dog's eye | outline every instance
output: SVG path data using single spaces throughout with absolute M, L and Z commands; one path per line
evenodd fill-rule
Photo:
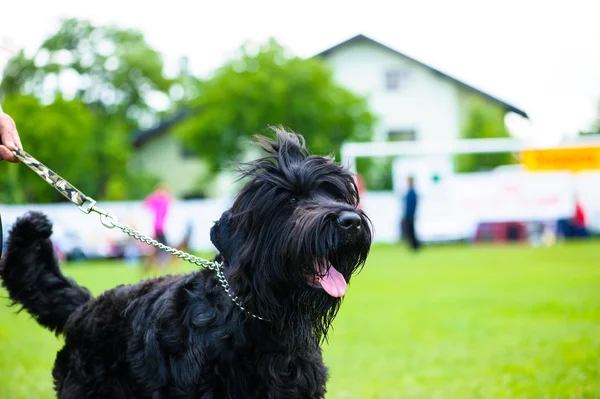
M 293 196 L 291 197 L 290 197 L 288 201 L 289 201 L 290 204 L 296 204 L 298 202 L 298 198 Z

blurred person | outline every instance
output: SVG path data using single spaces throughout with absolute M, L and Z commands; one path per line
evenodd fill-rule
M 406 240 L 412 250 L 416 251 L 422 246 L 416 235 L 415 224 L 416 213 L 418 204 L 418 196 L 414 187 L 414 179 L 412 176 L 407 179 L 408 189 L 403 199 L 404 205 L 404 211 L 401 224 L 402 234 L 402 238 Z
M 560 241 L 564 241 L 568 239 L 587 237 L 588 234 L 586 226 L 586 217 L 585 212 L 580 200 L 576 197 L 575 202 L 575 206 L 574 215 L 569 218 L 559 219 L 557 222 L 557 235 Z
M 572 220 L 573 228 L 575 237 L 587 237 L 586 220 L 586 215 L 581 201 L 577 198 L 576 203 L 575 215 Z
M 166 222 L 169 210 L 173 199 L 170 188 L 164 183 L 160 183 L 152 193 L 145 198 L 143 205 L 151 211 L 153 215 L 153 225 L 154 239 L 164 245 L 168 245 L 166 238 Z M 152 256 L 151 255 L 143 265 L 147 272 L 150 269 L 156 264 L 161 267 L 166 264 L 165 258 L 167 254 L 156 248 Z

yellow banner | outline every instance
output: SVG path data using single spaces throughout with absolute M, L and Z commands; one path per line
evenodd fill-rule
M 585 147 L 577 148 L 574 147 L 570 148 L 564 148 L 537 150 L 526 150 L 521 153 L 521 163 L 527 170 L 534 171 L 551 171 L 564 170 L 574 172 L 589 170 L 600 169 L 600 147 Z

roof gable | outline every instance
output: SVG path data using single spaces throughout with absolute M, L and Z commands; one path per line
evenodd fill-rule
M 526 112 L 510 104 L 503 101 L 496 97 L 484 92 L 432 67 L 387 46 L 372 39 L 364 35 L 360 34 L 325 50 L 315 55 L 314 57 L 327 57 L 339 49 L 347 46 L 347 45 L 359 42 L 367 42 L 391 52 L 427 69 L 431 71 L 435 74 L 449 80 L 463 88 L 476 93 L 487 99 L 500 104 L 509 111 L 517 114 L 525 118 L 529 118 Z
M 142 147 L 145 143 L 170 131 L 177 124 L 187 119 L 195 113 L 190 110 L 191 109 L 183 108 L 174 115 L 161 121 L 153 127 L 143 130 L 139 130 L 133 133 L 132 138 L 132 145 L 136 148 Z

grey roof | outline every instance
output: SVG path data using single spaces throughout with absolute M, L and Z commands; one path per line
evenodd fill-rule
M 191 116 L 193 112 L 186 108 L 184 108 L 168 118 L 161 121 L 155 126 L 151 128 L 134 132 L 132 136 L 132 143 L 135 148 L 138 148 L 142 146 L 153 138 L 161 135 L 169 131 L 175 125 Z
M 454 83 L 466 89 L 474 92 L 492 101 L 499 103 L 509 111 L 513 112 L 525 118 L 529 118 L 526 112 L 493 96 L 471 86 L 438 70 L 415 59 L 359 33 L 358 35 L 327 49 L 315 55 L 314 57 L 326 57 L 328 56 L 337 50 L 350 44 L 360 42 L 368 42 L 407 59 L 430 70 L 436 74 L 450 80 Z

